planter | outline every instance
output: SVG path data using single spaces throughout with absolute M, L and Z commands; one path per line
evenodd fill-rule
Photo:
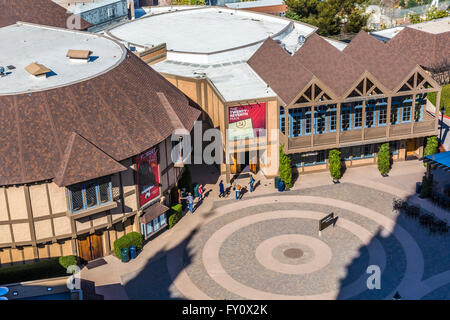
M 381 175 L 383 176 L 381 177 L 388 177 L 388 174 L 386 173 Z
M 341 182 L 337 179 L 333 179 L 333 183 L 335 184 L 339 184 Z

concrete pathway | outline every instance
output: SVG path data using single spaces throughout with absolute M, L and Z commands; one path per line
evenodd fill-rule
M 253 193 L 246 192 L 241 201 L 232 201 L 234 194 L 224 199 L 218 197 L 218 182 L 220 178 L 214 166 L 205 167 L 195 166 L 192 170 L 193 180 L 204 184 L 206 191 L 211 191 L 193 215 L 189 213 L 173 228 L 164 232 L 146 245 L 136 259 L 124 264 L 112 256 L 104 257 L 108 264 L 90 270 L 82 269 L 81 278 L 95 282 L 98 294 L 104 295 L 105 299 L 128 299 L 127 287 L 136 279 L 145 275 L 149 266 L 165 261 L 167 277 L 167 287 L 171 288 L 166 298 L 184 297 L 191 299 L 211 299 L 212 297 L 198 287 L 186 268 L 186 245 L 210 226 L 212 222 L 217 221 L 247 206 L 259 206 L 270 205 L 282 198 L 283 201 L 328 205 L 350 211 L 360 216 L 371 219 L 383 228 L 383 235 L 392 234 L 402 246 L 407 262 L 402 281 L 385 297 L 389 298 L 399 289 L 406 298 L 417 299 L 422 297 L 450 281 L 450 274 L 446 271 L 433 275 L 422 282 L 424 262 L 421 250 L 413 236 L 392 219 L 364 206 L 334 199 L 328 199 L 326 194 L 320 197 L 301 196 L 303 190 L 308 191 L 309 189 L 333 185 L 328 172 L 321 172 L 300 176 L 291 192 L 300 192 L 300 196 L 289 197 L 287 193 L 266 197 L 261 196 L 276 192 L 272 181 L 258 175 L 255 180 L 260 184 Z M 425 169 L 420 161 L 395 162 L 388 178 L 381 177 L 375 165 L 348 169 L 341 180 L 341 184 L 351 184 L 392 194 L 396 197 L 407 198 L 413 203 L 433 210 L 423 199 L 415 199 L 415 181 L 421 181 Z M 244 289 L 241 283 L 227 277 L 216 263 L 216 254 L 208 258 L 212 252 L 217 252 L 217 241 L 209 243 L 215 244 L 215 250 L 203 250 L 203 263 L 212 274 L 215 281 L 238 296 L 249 298 L 268 299 L 280 298 L 287 299 L 287 295 L 279 295 L 251 289 Z M 335 299 L 338 294 L 335 290 L 319 294 L 303 295 L 293 298 Z M 372 248 L 371 259 L 378 256 L 377 261 L 383 266 L 383 245 L 374 245 L 376 249 Z M 339 298 L 351 297 L 357 291 L 362 289 L 361 279 L 346 292 L 339 294 Z M 374 232 L 358 231 L 358 224 L 352 229 L 354 234 L 367 238 Z M 318 215 L 309 212 L 309 219 L 317 219 Z M 349 225 L 353 222 L 342 219 L 342 226 Z M 299 211 L 292 211 L 292 215 L 299 215 Z M 361 239 L 362 243 L 368 242 Z

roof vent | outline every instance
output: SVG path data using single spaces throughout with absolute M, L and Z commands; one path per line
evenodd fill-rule
M 5 72 L 5 68 L 1 66 L 0 67 L 0 77 L 2 77 L 6 76 Z
M 300 35 L 298 38 L 298 44 L 301 46 L 305 43 L 306 39 L 304 35 Z
M 49 73 L 52 71 L 43 65 L 36 62 L 34 62 L 25 67 L 26 72 L 27 71 L 33 76 L 37 78 L 45 78 L 47 77 L 47 73 Z
M 67 52 L 66 56 L 69 57 L 70 62 L 77 63 L 87 63 L 90 59 L 90 57 L 92 53 L 90 50 L 75 50 L 71 49 Z

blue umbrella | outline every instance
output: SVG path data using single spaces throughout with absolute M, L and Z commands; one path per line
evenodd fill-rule
M 7 287 L 0 287 L 0 296 L 6 295 L 9 291 L 9 288 Z

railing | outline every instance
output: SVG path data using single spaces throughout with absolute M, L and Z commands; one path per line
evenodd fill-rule
M 326 133 L 322 134 L 316 134 L 312 136 L 313 142 L 311 146 L 311 135 L 288 138 L 280 133 L 280 136 L 284 137 L 283 141 L 287 140 L 288 149 L 300 149 L 297 151 L 302 151 L 301 149 L 307 150 L 312 147 L 323 146 L 329 146 L 336 145 L 336 137 L 337 133 Z M 384 137 L 387 141 L 387 126 L 382 127 L 364 128 L 364 140 L 362 137 L 362 133 L 360 129 L 344 131 L 340 132 L 339 143 L 359 142 L 366 143 L 374 143 L 370 141 L 377 140 L 374 142 L 380 142 Z M 435 121 L 434 119 L 413 123 L 413 134 L 433 133 L 435 129 Z M 389 137 L 399 137 L 411 134 L 411 123 L 403 123 L 390 126 L 390 133 Z

